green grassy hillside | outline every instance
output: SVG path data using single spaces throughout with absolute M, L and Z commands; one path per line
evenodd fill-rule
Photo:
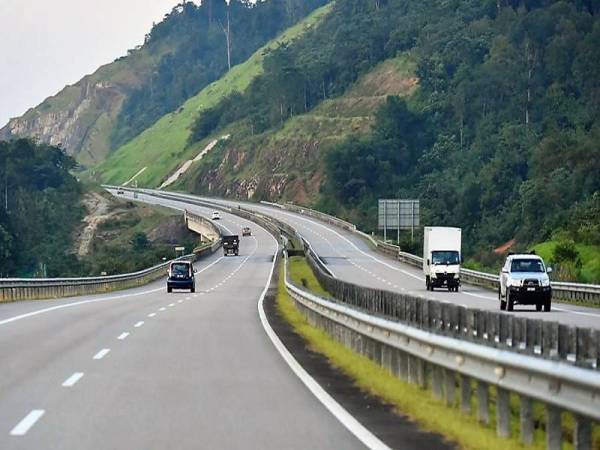
M 300 36 L 317 23 L 330 11 L 331 6 L 327 5 L 316 10 L 307 18 L 287 30 L 276 39 L 268 43 L 245 62 L 236 66 L 222 78 L 203 89 L 199 94 L 185 102 L 178 110 L 163 117 L 151 127 L 115 152 L 93 172 L 93 177 L 105 182 L 117 184 L 125 182 L 143 168 L 147 168 L 137 180 L 140 185 L 155 186 L 178 167 L 182 162 L 196 155 L 203 146 L 202 142 L 190 147 L 187 146 L 191 126 L 200 112 L 213 106 L 232 92 L 245 90 L 256 77 L 263 72 L 262 63 L 266 53 L 277 46 L 286 44 Z
M 233 123 L 215 135 L 225 132 L 231 133 L 231 139 L 217 148 L 213 154 L 201 162 L 194 165 L 187 175 L 181 179 L 175 187 L 187 190 L 218 195 L 233 195 L 245 198 L 284 198 L 301 203 L 310 203 L 317 198 L 322 177 L 322 156 L 331 148 L 351 135 L 363 135 L 369 132 L 374 121 L 375 113 L 389 95 L 407 96 L 415 92 L 417 85 L 414 62 L 408 54 L 384 61 L 361 77 L 342 95 L 324 101 L 308 113 L 293 116 L 285 121 L 281 126 L 259 134 L 253 134 L 246 120 Z

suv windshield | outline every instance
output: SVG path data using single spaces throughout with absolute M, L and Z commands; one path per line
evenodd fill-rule
M 544 267 L 542 261 L 538 259 L 514 259 L 511 264 L 511 272 L 532 272 L 536 273 L 545 272 Z
M 188 275 L 189 273 L 189 266 L 188 264 L 180 263 L 176 263 L 171 265 L 171 271 L 173 275 Z
M 437 265 L 442 264 L 454 265 L 459 264 L 459 253 L 456 251 L 432 251 L 432 263 Z

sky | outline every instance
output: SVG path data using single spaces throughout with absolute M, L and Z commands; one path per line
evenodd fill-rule
M 93 72 L 100 66 L 126 54 L 127 50 L 143 43 L 145 34 L 149 32 L 153 22 L 158 22 L 181 0 L 0 0 L 0 128 L 6 124 L 10 118 L 22 115 L 26 110 L 39 104 L 46 98 L 57 93 L 66 85 L 75 83 L 85 75 Z

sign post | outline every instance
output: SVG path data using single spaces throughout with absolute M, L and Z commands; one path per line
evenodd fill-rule
M 380 199 L 378 202 L 378 229 L 384 231 L 384 241 L 387 241 L 387 229 L 397 230 L 397 240 L 400 241 L 400 230 L 411 230 L 411 240 L 414 240 L 414 233 L 415 227 L 419 226 L 419 209 L 420 205 L 419 200 L 407 199 L 408 200 L 392 199 Z

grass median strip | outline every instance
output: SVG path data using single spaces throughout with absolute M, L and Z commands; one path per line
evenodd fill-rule
M 445 406 L 443 402 L 434 399 L 431 392 L 405 382 L 395 376 L 386 369 L 337 342 L 325 332 L 310 325 L 304 316 L 297 308 L 285 289 L 283 270 L 280 275 L 277 303 L 277 309 L 284 319 L 304 338 L 311 349 L 324 355 L 332 365 L 355 380 L 356 386 L 362 390 L 378 397 L 384 402 L 392 405 L 401 414 L 407 415 L 425 429 L 440 433 L 459 444 L 461 448 L 498 450 L 528 448 L 545 448 L 543 434 L 537 433 L 533 446 L 524 446 L 516 438 L 504 439 L 497 437 L 492 419 L 490 427 L 480 424 L 474 415 L 460 414 L 457 408 Z M 293 281 L 301 285 L 314 287 L 314 293 L 321 294 L 325 292 L 312 273 L 311 269 L 301 257 L 290 258 L 290 275 Z M 493 418 L 493 404 L 491 410 Z

